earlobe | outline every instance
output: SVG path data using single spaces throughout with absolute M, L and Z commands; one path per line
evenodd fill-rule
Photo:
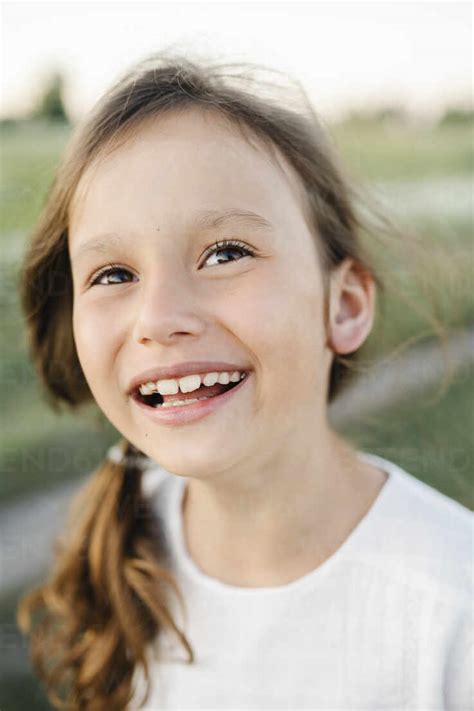
M 335 353 L 346 354 L 354 352 L 363 344 L 370 332 L 373 324 L 375 303 L 375 285 L 372 275 L 360 265 L 356 264 L 353 260 L 346 260 L 332 276 L 330 286 L 329 323 L 329 330 L 328 345 Z

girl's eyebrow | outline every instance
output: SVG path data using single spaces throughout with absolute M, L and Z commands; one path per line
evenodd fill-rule
M 248 223 L 253 226 L 262 227 L 266 229 L 273 229 L 273 225 L 265 218 L 255 212 L 237 209 L 233 208 L 222 211 L 214 210 L 206 210 L 199 212 L 194 222 L 195 226 L 201 229 L 213 229 L 229 222 L 238 222 L 242 224 Z
M 240 209 L 231 208 L 223 211 L 215 210 L 205 210 L 198 212 L 191 224 L 196 228 L 202 230 L 209 230 L 216 229 L 226 224 L 232 223 L 247 224 L 254 228 L 258 228 L 266 230 L 273 230 L 273 225 L 264 217 L 254 212 Z M 101 233 L 81 244 L 70 257 L 77 260 L 85 254 L 91 252 L 106 253 L 110 248 L 112 243 L 119 244 L 123 244 L 123 237 L 117 233 Z

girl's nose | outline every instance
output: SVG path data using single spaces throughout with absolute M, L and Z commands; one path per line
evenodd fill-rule
M 155 276 L 149 276 L 147 283 L 143 282 L 141 288 L 133 325 L 133 338 L 135 342 L 144 343 L 154 341 L 164 344 L 169 344 L 181 336 L 200 336 L 205 329 L 206 323 L 197 292 L 189 282 L 189 276 L 178 276 L 175 270 L 166 274 L 161 270 L 155 270 Z

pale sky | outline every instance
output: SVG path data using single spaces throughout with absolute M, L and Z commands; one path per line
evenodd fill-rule
M 134 61 L 166 47 L 185 52 L 194 50 L 228 62 L 242 60 L 255 62 L 286 71 L 302 82 L 317 109 L 328 118 L 338 115 L 345 107 L 364 108 L 368 106 L 394 104 L 425 114 L 437 114 L 447 104 L 470 101 L 472 89 L 472 6 L 470 2 L 381 2 L 149 2 L 1 2 L 2 45 L 1 56 L 1 115 L 10 115 L 30 106 L 46 74 L 58 65 L 68 73 L 69 85 L 65 99 L 72 116 L 77 117 L 89 109 L 102 92 Z

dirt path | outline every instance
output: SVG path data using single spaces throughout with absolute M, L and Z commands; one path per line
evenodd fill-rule
M 336 424 L 349 424 L 361 417 L 371 415 L 388 406 L 393 406 L 440 383 L 445 375 L 453 376 L 461 371 L 466 371 L 474 365 L 474 325 L 468 329 L 452 332 L 445 354 L 437 343 L 421 345 L 406 352 L 396 359 L 379 362 L 366 374 L 361 376 L 344 392 L 339 401 L 334 402 L 330 410 L 332 421 Z

